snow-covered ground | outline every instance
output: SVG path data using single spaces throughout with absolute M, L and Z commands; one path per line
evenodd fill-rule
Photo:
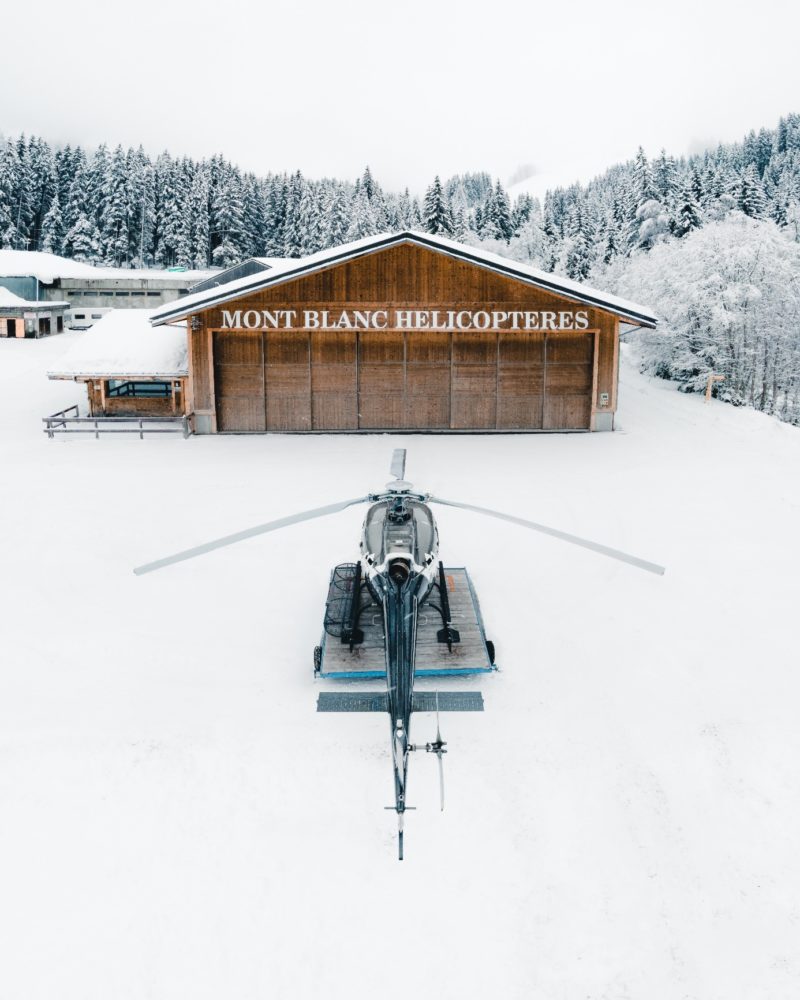
M 38 341 L 0 341 L 0 465 L 3 487 L 0 645 L 0 996 L 5 1000 L 255 1000 L 259 998 L 473 998 L 795 1000 L 800 990 L 800 746 L 797 633 L 800 532 L 800 431 L 761 415 L 685 396 L 624 366 L 619 433 L 581 436 L 293 436 L 46 439 L 39 418 L 77 399 L 78 387 L 42 377 L 80 333 Z M 660 579 L 515 527 L 451 509 L 438 509 L 444 562 L 471 568 L 502 670 L 482 680 L 484 715 L 443 715 L 447 808 L 440 814 L 435 760 L 413 759 L 405 862 L 397 862 L 385 717 L 318 715 L 312 667 L 330 566 L 355 556 L 362 510 L 358 508 L 137 579 L 131 567 L 219 534 L 382 486 L 394 446 L 409 447 L 408 475 L 421 488 L 550 523 L 668 565 Z M 416 715 L 414 736 L 430 737 L 432 718 Z

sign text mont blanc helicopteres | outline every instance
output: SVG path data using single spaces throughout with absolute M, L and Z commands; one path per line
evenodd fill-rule
M 443 331 L 508 329 L 513 330 L 586 330 L 589 326 L 589 311 L 527 311 L 416 309 L 385 308 L 363 310 L 341 309 L 326 309 L 222 310 L 222 328 L 260 330 L 278 329 L 317 330 L 420 330 Z

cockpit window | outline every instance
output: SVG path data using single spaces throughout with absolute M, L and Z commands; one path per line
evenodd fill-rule
M 386 503 L 377 504 L 367 512 L 365 528 L 365 544 L 367 552 L 374 554 L 376 563 L 380 565 L 394 553 L 408 553 L 417 565 L 423 565 L 428 554 L 435 550 L 435 528 L 432 515 L 428 508 L 421 504 L 407 500 L 407 509 L 410 515 L 407 519 L 394 521 L 391 517 L 387 517 L 388 507 Z

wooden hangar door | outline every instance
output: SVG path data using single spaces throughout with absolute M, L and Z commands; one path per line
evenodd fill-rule
M 594 368 L 595 332 L 487 331 L 311 331 L 271 330 L 214 332 L 214 366 L 218 428 L 221 432 L 389 430 L 586 430 L 590 426 Z
M 451 374 L 451 355 L 450 336 L 449 332 L 381 331 L 363 331 L 358 334 L 358 425 L 360 429 L 448 429 L 450 425 Z
M 271 431 L 299 431 L 312 430 L 311 374 L 311 354 L 310 335 L 308 331 L 271 330 L 264 333 L 266 413 L 266 430 Z
M 578 332 L 563 333 L 547 332 L 545 339 L 545 366 L 543 428 L 548 430 L 589 429 L 591 420 L 595 338 L 594 332 Z
M 215 388 L 218 432 L 239 431 L 262 432 L 267 429 L 265 399 L 264 335 L 259 331 L 216 331 L 213 335 L 214 382 Z

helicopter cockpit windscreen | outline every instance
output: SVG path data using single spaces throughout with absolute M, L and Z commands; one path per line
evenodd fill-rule
M 383 565 L 387 559 L 400 555 L 408 555 L 417 566 L 425 566 L 427 556 L 435 553 L 436 541 L 436 530 L 432 514 L 425 505 L 407 501 L 405 516 L 392 516 L 388 504 L 377 504 L 367 512 L 364 529 L 364 546 L 367 554 L 372 556 L 376 565 Z

